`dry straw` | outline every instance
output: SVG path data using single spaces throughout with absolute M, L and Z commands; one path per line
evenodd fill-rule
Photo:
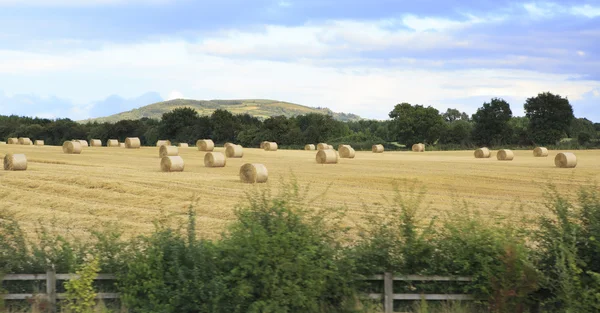
M 243 148 L 241 145 L 237 145 L 231 144 L 227 146 L 226 145 L 225 153 L 227 158 L 242 158 L 243 156 Z
M 490 150 L 488 148 L 484 147 L 476 150 L 475 150 L 474 154 L 475 158 L 490 158 L 491 156 Z
M 32 145 L 32 142 L 30 138 L 24 137 L 20 137 L 22 138 L 18 138 L 18 143 L 21 145 Z
M 27 159 L 25 155 L 23 154 L 10 154 L 10 153 L 5 155 L 4 160 L 4 170 L 15 171 L 27 170 Z
M 262 141 L 260 144 L 260 149 L 265 149 L 265 144 L 269 142 L 267 141 Z
M 119 147 L 122 148 L 127 148 L 125 143 L 119 143 Z
M 577 159 L 574 153 L 565 152 L 567 153 L 560 153 L 556 155 L 555 159 L 555 163 L 556 167 L 563 168 L 575 168 L 577 165 Z
M 127 139 L 126 137 L 125 144 L 126 148 L 131 149 L 136 149 L 141 147 L 141 143 L 139 138 L 137 137 L 128 137 Z
M 326 143 L 319 143 L 317 146 L 317 150 L 326 150 L 330 149 L 330 145 L 329 145 Z
M 163 146 L 164 145 L 171 146 L 171 142 L 168 140 L 158 140 L 156 144 L 157 147 Z
M 548 157 L 549 153 L 548 149 L 544 147 L 536 147 L 533 151 L 534 157 Z
M 205 154 L 204 161 L 205 167 L 224 167 L 226 164 L 226 158 L 224 154 L 220 152 L 209 152 Z
M 177 156 L 178 154 L 178 147 L 172 146 L 163 145 L 159 147 L 159 157 L 162 158 L 168 156 Z
M 214 143 L 212 140 L 208 139 L 203 139 L 205 140 L 198 140 L 196 143 L 196 145 L 199 151 L 213 151 L 214 149 Z
M 275 142 L 268 142 L 263 145 L 263 149 L 266 151 L 277 151 L 278 147 L 278 144 Z
M 19 139 L 17 138 L 8 138 L 8 144 L 19 144 Z
M 90 146 L 93 147 L 102 147 L 102 141 L 99 139 L 91 139 L 90 142 Z
M 225 143 L 223 147 L 226 148 L 229 146 L 235 146 L 235 144 L 228 142 L 226 143 Z
M 80 143 L 82 147 L 87 147 L 89 146 L 87 140 L 75 140 L 75 141 Z
M 188 148 L 189 146 L 189 144 L 187 143 L 180 143 L 179 142 L 178 147 L 183 148 Z
M 425 145 L 421 143 L 416 143 L 418 144 L 413 144 L 412 149 L 413 152 L 424 152 L 425 150 Z
M 349 145 L 344 145 L 339 148 L 339 154 L 340 158 L 354 158 L 355 156 L 355 150 Z
M 248 163 L 241 166 L 240 171 L 240 178 L 242 182 L 247 183 L 265 183 L 268 179 L 268 173 L 267 168 L 262 164 L 252 163 Z
M 69 154 L 81 154 L 82 150 L 82 146 L 80 142 L 76 141 L 65 141 L 63 144 L 62 149 L 64 153 Z
M 166 156 L 161 159 L 161 170 L 164 172 L 182 172 L 184 169 L 184 163 L 183 159 L 179 156 Z
M 6 145 L 7 143 L 3 141 L 0 141 L 0 145 Z
M 34 146 L 44 146 L 45 142 L 44 144 L 44 140 L 35 140 L 34 144 L 36 145 Z
M 499 150 L 497 154 L 497 159 L 501 161 L 512 161 L 514 158 L 514 152 L 511 150 L 505 149 L 501 149 L 503 150 Z
M 307 144 L 306 146 L 305 144 L 304 150 L 311 151 L 317 150 L 316 149 L 316 148 L 314 144 Z
M 116 139 L 109 139 L 107 142 L 107 147 L 119 147 L 120 145 L 119 146 L 119 141 Z
M 334 149 L 333 145 L 328 145 L 328 148 L 332 150 Z
M 326 149 L 328 150 L 319 150 L 316 155 L 316 162 L 319 164 L 334 164 L 338 163 L 338 160 L 339 156 L 337 151 L 330 149 Z
M 376 145 L 373 145 L 372 148 L 372 152 L 375 153 L 383 153 L 384 151 L 384 146 L 380 144 Z
M 349 146 L 351 145 L 339 144 L 337 150 L 340 151 L 343 146 Z

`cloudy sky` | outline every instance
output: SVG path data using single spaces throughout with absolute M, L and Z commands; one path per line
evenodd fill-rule
M 600 1 L 569 0 L 524 2 L 499 0 L 336 0 L 0 0 L 0 113 L 81 119 L 115 113 L 165 99 L 179 98 L 210 99 L 267 98 L 355 113 L 364 117 L 384 119 L 396 103 L 406 102 L 433 106 L 441 110 L 451 107 L 471 113 L 492 97 L 501 97 L 510 102 L 515 115 L 523 115 L 523 103 L 526 98 L 548 91 L 569 97 L 577 116 L 600 122 Z

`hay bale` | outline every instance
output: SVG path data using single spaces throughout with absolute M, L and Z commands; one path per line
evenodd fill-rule
M 338 163 L 339 156 L 337 151 L 330 149 L 326 149 L 328 150 L 319 150 L 316 155 L 316 162 L 319 164 L 334 164 Z
M 99 139 L 91 139 L 90 142 L 90 146 L 93 147 L 102 147 L 102 141 Z
M 119 143 L 119 147 L 122 148 L 126 148 L 126 144 L 124 143 Z
M 278 144 L 275 142 L 268 142 L 263 145 L 263 149 L 266 151 L 277 151 L 278 147 Z
M 340 158 L 354 158 L 355 156 L 355 150 L 349 145 L 344 145 L 339 148 L 339 154 Z
M 158 140 L 156 144 L 156 147 L 159 147 L 164 145 L 171 146 L 171 142 L 168 140 Z
M 24 137 L 20 137 L 22 138 L 18 138 L 18 143 L 21 145 L 32 145 L 32 142 L 30 138 Z
M 188 148 L 189 146 L 189 144 L 187 143 L 179 143 L 178 146 L 180 148 Z
M 269 142 L 267 141 L 262 141 L 260 144 L 260 149 L 265 149 L 265 144 Z
M 227 158 L 242 158 L 243 156 L 243 148 L 241 145 L 237 145 L 231 144 L 225 147 L 225 154 Z
M 343 146 L 349 146 L 351 145 L 339 144 L 337 150 L 340 151 L 341 150 Z
M 166 156 L 161 159 L 161 170 L 164 172 L 182 172 L 184 169 L 184 163 L 183 159 L 179 156 Z
M 89 145 L 87 141 L 88 140 L 73 140 L 80 143 L 82 147 L 88 147 Z
M 65 141 L 63 144 L 62 149 L 64 153 L 69 154 L 81 154 L 82 150 L 82 146 L 80 142 L 76 141 Z
M 3 141 L 0 141 L 0 145 L 6 145 L 7 143 Z
M 205 140 L 198 140 L 196 143 L 196 145 L 199 151 L 213 151 L 214 149 L 214 143 L 212 140 L 208 139 L 203 139 Z
M 240 169 L 240 178 L 242 182 L 247 183 L 265 183 L 268 179 L 268 173 L 267 168 L 262 164 L 252 163 L 248 163 L 243 165 Z
M 27 159 L 25 155 L 23 154 L 10 154 L 10 153 L 5 155 L 4 160 L 4 170 L 15 171 L 19 171 L 26 170 L 27 168 Z
M 168 156 L 177 156 L 178 154 L 178 147 L 173 146 L 161 145 L 159 148 L 159 157 L 162 158 Z
M 235 146 L 235 144 L 228 142 L 226 143 L 225 143 L 223 147 L 226 148 L 230 146 Z
M 37 146 L 44 146 L 45 144 L 44 140 L 35 140 L 34 145 Z
M 560 153 L 556 155 L 555 159 L 555 163 L 556 167 L 563 168 L 575 168 L 577 164 L 577 159 L 574 153 L 565 152 L 567 153 Z
M 511 150 L 505 149 L 501 149 L 503 150 L 499 150 L 497 154 L 497 159 L 501 161 L 512 161 L 514 158 L 514 152 Z
M 548 157 L 549 153 L 548 149 L 544 147 L 536 147 L 533 151 L 534 157 Z
M 141 147 L 141 143 L 139 138 L 137 137 L 128 137 L 127 139 L 126 137 L 125 144 L 126 148 L 131 149 L 136 149 Z
M 19 144 L 19 142 L 18 138 L 8 138 L 8 144 Z
M 204 161 L 205 167 L 224 167 L 226 164 L 226 158 L 224 154 L 220 152 L 209 152 L 205 154 Z
M 317 150 L 326 150 L 330 149 L 330 145 L 329 145 L 326 143 L 319 143 L 317 146 Z
M 412 149 L 413 152 L 424 152 L 425 150 L 425 145 L 421 143 L 416 143 L 418 144 L 413 144 Z
M 491 153 L 489 149 L 487 147 L 483 147 L 483 148 L 476 149 L 474 153 L 475 158 L 489 158 L 491 157 Z
M 311 151 L 317 150 L 316 149 L 316 148 L 314 144 L 307 144 L 306 146 L 305 144 L 304 150 Z
M 378 145 L 373 145 L 372 148 L 372 152 L 375 153 L 383 153 L 384 151 L 384 146 L 380 144 L 376 144 Z
M 107 147 L 119 147 L 120 145 L 119 146 L 119 141 L 116 139 L 109 139 L 107 142 Z
M 333 150 L 334 149 L 333 145 L 328 145 L 329 149 Z

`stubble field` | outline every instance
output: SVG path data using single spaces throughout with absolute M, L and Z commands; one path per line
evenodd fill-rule
M 106 222 L 118 221 L 128 235 L 150 232 L 156 219 L 167 216 L 184 218 L 195 195 L 199 200 L 196 207 L 199 233 L 208 238 L 218 236 L 232 220 L 234 208 L 244 200 L 246 191 L 254 192 L 269 187 L 276 192 L 282 179 L 287 179 L 293 174 L 301 187 L 310 186 L 309 196 L 315 197 L 329 188 L 326 194 L 311 204 L 316 208 L 346 206 L 351 220 L 360 223 L 366 211 L 377 212 L 394 196 L 393 181 L 399 182 L 400 192 L 404 192 L 402 180 L 415 180 L 427 190 L 426 202 L 429 208 L 423 215 L 432 215 L 455 208 L 455 203 L 465 201 L 473 207 L 485 210 L 492 209 L 509 214 L 521 205 L 527 215 L 544 213 L 542 191 L 548 182 L 555 184 L 558 189 L 565 192 L 574 192 L 582 185 L 592 184 L 600 178 L 600 150 L 576 151 L 578 166 L 574 169 L 559 169 L 554 166 L 554 157 L 557 151 L 551 151 L 548 158 L 534 158 L 531 151 L 515 151 L 514 161 L 496 161 L 494 150 L 490 159 L 474 159 L 472 151 L 432 152 L 387 152 L 380 154 L 357 152 L 355 159 L 341 159 L 338 164 L 319 165 L 315 161 L 315 151 L 278 150 L 274 152 L 245 148 L 242 159 L 228 159 L 226 168 L 205 168 L 203 162 L 204 153 L 194 147 L 178 149 L 185 162 L 185 172 L 163 174 L 160 170 L 157 147 L 148 147 L 137 149 L 86 147 L 80 155 L 63 154 L 61 147 L 5 145 L 0 147 L 0 157 L 7 153 L 25 153 L 28 159 L 28 171 L 0 172 L 0 210 L 13 213 L 30 231 L 41 218 L 46 223 L 52 219 L 59 230 L 70 229 L 75 232 L 92 229 Z M 256 185 L 242 184 L 238 175 L 240 166 L 245 163 L 264 163 L 269 171 L 269 183 Z

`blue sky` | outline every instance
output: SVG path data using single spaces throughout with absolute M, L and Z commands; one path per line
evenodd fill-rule
M 444 111 L 447 107 L 457 108 L 470 114 L 492 97 L 502 97 L 509 102 L 515 115 L 523 115 L 523 104 L 526 98 L 548 91 L 569 97 L 577 115 L 600 123 L 600 1 L 540 1 L 374 0 L 370 1 L 294 0 L 214 0 L 207 1 L 171 0 L 0 0 L 0 113 L 81 119 L 115 113 L 165 99 L 179 98 L 204 99 L 267 98 L 355 113 L 365 117 L 384 119 L 396 103 L 406 102 L 433 106 Z

